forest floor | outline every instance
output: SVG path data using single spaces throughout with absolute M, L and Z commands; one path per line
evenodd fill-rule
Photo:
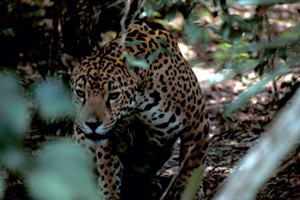
M 223 117 L 222 113 L 227 105 L 241 93 L 247 89 L 249 85 L 258 81 L 259 79 L 258 75 L 251 70 L 220 83 L 209 84 L 204 80 L 213 76 L 218 70 L 215 64 L 209 61 L 205 61 L 202 66 L 193 68 L 202 86 L 210 119 L 210 146 L 208 154 L 207 167 L 205 173 L 204 185 L 207 200 L 213 199 L 214 195 L 219 191 L 225 179 L 233 170 L 238 161 L 257 143 L 261 135 L 265 134 L 268 129 L 270 123 L 276 116 L 281 106 L 285 104 L 285 96 L 289 94 L 292 77 L 299 77 L 300 71 L 300 67 L 294 69 L 288 74 L 276 82 L 277 93 L 275 92 L 274 85 L 270 83 L 257 95 L 248 100 L 246 104 L 228 117 Z M 256 200 L 266 200 L 270 199 L 293 200 L 300 199 L 300 144 L 297 148 L 285 157 L 276 173 L 261 187 L 259 192 L 256 197 Z M 52 138 L 64 135 L 70 131 L 72 125 L 65 121 L 58 124 L 45 124 L 36 115 L 32 119 L 32 124 L 30 132 L 24 141 L 25 148 L 31 152 L 36 152 L 42 145 L 46 141 Z M 9 173 L 6 178 L 7 188 L 3 200 L 26 200 L 31 199 L 27 194 L 26 190 L 23 185 L 22 179 L 17 175 L 13 175 Z M 34 83 L 42 79 L 36 69 L 29 66 L 19 67 L 17 73 L 24 78 L 27 85 Z M 171 174 L 173 166 L 168 166 L 165 172 Z M 196 52 L 197 57 L 203 57 Z
M 252 71 L 239 75 L 224 82 L 210 85 L 203 81 L 204 77 L 212 77 L 215 73 L 215 69 L 211 68 L 194 67 L 194 71 L 202 84 L 208 112 L 210 117 L 210 146 L 208 156 L 205 181 L 204 179 L 204 185 L 207 199 L 213 199 L 214 195 L 219 191 L 225 179 L 233 170 L 235 165 L 248 151 L 252 147 L 256 144 L 261 135 L 265 134 L 268 129 L 269 124 L 274 118 L 278 112 L 283 97 L 289 93 L 289 87 L 281 87 L 289 84 L 292 76 L 297 77 L 300 73 L 300 68 L 294 68 L 289 75 L 283 77 L 276 82 L 277 92 L 275 95 L 273 83 L 269 84 L 259 94 L 252 98 L 241 108 L 227 117 L 222 116 L 225 106 L 238 96 L 238 95 L 249 87 L 245 82 L 245 78 L 251 80 L 252 83 L 260 79 Z M 295 151 L 286 156 L 278 170 L 261 188 L 255 200 L 278 199 L 293 200 L 300 199 L 300 148 L 298 147 Z M 46 141 L 54 137 L 61 135 L 66 132 L 70 132 L 71 124 L 65 121 L 58 124 L 46 124 L 38 120 L 38 117 L 33 117 L 31 131 L 24 141 L 24 145 L 30 152 L 36 152 L 42 145 Z M 27 195 L 26 190 L 23 186 L 21 177 L 10 175 L 7 178 L 7 189 L 4 200 L 21 199 L 23 200 L 32 199 Z M 18 72 L 28 78 L 29 82 L 35 81 L 31 77 L 36 77 L 33 72 L 29 77 L 26 71 L 29 69 L 24 69 Z M 165 170 L 166 174 L 172 174 L 173 170 L 177 166 L 168 166 Z M 47 131 L 45 133 L 45 126 Z
M 250 149 L 256 145 L 261 135 L 266 134 L 271 121 L 275 119 L 280 107 L 285 103 L 283 97 L 289 94 L 289 87 L 282 87 L 289 83 L 289 79 L 293 76 L 298 76 L 300 72 L 300 67 L 295 69 L 288 75 L 282 78 L 276 82 L 277 94 L 274 91 L 274 86 L 272 83 L 266 86 L 261 93 L 251 99 L 241 108 L 227 117 L 223 117 L 223 113 L 227 105 L 241 93 L 249 87 L 243 83 L 242 79 L 246 77 L 251 78 L 254 83 L 259 78 L 252 72 L 245 73 L 241 76 L 237 76 L 224 82 L 211 85 L 206 84 L 202 84 L 206 101 L 207 108 L 210 118 L 210 146 L 208 154 L 207 166 L 205 174 L 204 186 L 207 200 L 212 199 L 221 189 L 225 179 L 229 175 L 233 172 L 235 166 L 248 151 Z M 298 142 L 298 148 L 285 157 L 280 166 L 273 175 L 260 189 L 255 200 L 281 199 L 288 200 L 293 200 L 300 199 L 300 146 Z M 212 69 L 198 68 L 193 69 L 198 78 L 213 76 L 214 73 Z M 171 174 L 178 169 L 168 165 L 162 173 Z
M 226 118 L 221 117 L 225 107 L 231 100 L 236 98 L 239 94 L 248 88 L 242 81 L 243 77 L 254 80 L 259 78 L 250 72 L 226 81 L 222 83 L 217 83 L 204 88 L 205 92 L 206 102 L 210 119 L 211 128 L 210 133 L 210 146 L 207 165 L 205 182 L 207 199 L 211 199 L 220 188 L 224 180 L 233 170 L 235 165 L 258 141 L 261 135 L 265 134 L 271 121 L 275 118 L 283 102 L 283 97 L 289 93 L 289 87 L 281 87 L 289 82 L 289 78 L 293 75 L 297 77 L 300 71 L 299 67 L 289 74 L 277 81 L 276 84 L 278 95 L 275 94 L 273 85 L 272 83 L 266 86 L 261 93 L 251 99 L 241 108 Z M 300 146 L 286 157 L 276 172 L 261 188 L 256 197 L 257 200 L 276 199 L 287 199 L 291 200 L 300 199 Z M 203 73 L 202 70 L 196 68 L 194 73 Z

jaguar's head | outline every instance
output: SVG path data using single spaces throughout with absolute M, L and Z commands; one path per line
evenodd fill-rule
M 106 136 L 104 135 L 113 129 L 118 120 L 132 112 L 135 104 L 135 99 L 137 87 L 134 79 L 133 79 L 125 65 L 120 61 L 109 57 L 100 59 L 100 57 L 96 55 L 82 59 L 80 62 L 73 58 L 65 54 L 62 59 L 65 64 L 73 66 L 74 68 L 71 75 L 71 87 L 73 95 L 73 100 L 77 110 L 77 117 L 76 121 L 77 125 L 85 134 L 87 138 L 96 138 L 93 136 L 97 135 Z

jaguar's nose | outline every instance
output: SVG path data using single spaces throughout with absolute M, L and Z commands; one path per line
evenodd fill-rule
M 102 125 L 103 121 L 101 122 L 86 122 L 85 124 L 91 129 L 93 133 L 95 133 L 97 128 Z

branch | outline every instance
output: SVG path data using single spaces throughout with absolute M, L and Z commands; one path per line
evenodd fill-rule
M 291 106 L 280 113 L 280 114 L 276 121 L 272 123 L 271 127 L 268 132 L 263 135 L 258 144 L 251 149 L 237 166 L 234 172 L 228 177 L 222 191 L 217 194 L 216 200 L 247 200 L 254 199 L 261 186 L 276 170 L 284 156 L 291 151 L 300 138 L 300 90 L 298 90 L 295 96 L 295 98 Z
M 125 6 L 125 9 L 124 14 L 122 18 L 120 23 L 121 25 L 121 30 L 122 34 L 121 41 L 119 45 L 119 47 L 122 47 L 124 45 L 128 32 L 126 31 L 125 24 L 126 19 L 127 19 L 130 8 L 130 6 L 132 2 L 131 0 L 127 0 L 127 2 Z M 134 21 L 137 16 L 141 11 L 143 7 L 146 2 L 146 0 L 142 0 L 139 5 L 138 8 L 133 15 L 128 26 L 129 28 L 133 23 Z

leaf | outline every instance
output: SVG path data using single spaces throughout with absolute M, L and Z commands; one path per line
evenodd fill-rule
M 67 140 L 59 140 L 47 145 L 41 153 L 37 161 L 37 168 L 31 172 L 26 174 L 26 178 L 31 193 L 36 199 L 51 200 L 58 200 L 56 199 L 64 200 L 77 199 L 96 200 L 96 181 L 93 179 L 91 161 L 89 161 L 85 151 L 74 144 Z
M 146 14 L 146 16 L 150 18 L 151 17 L 152 17 L 154 10 L 152 4 L 150 2 L 146 2 L 144 6 L 144 10 Z
M 239 64 L 237 67 L 232 67 L 232 63 L 229 63 L 230 70 L 224 72 L 218 73 L 210 79 L 208 81 L 212 84 L 214 83 L 223 81 L 231 77 L 248 69 L 252 69 L 256 67 L 258 65 L 258 61 L 254 60 L 248 60 L 247 62 Z
M 220 31 L 217 27 L 217 26 L 209 24 L 205 26 L 207 28 L 214 32 L 216 34 L 220 35 Z
M 228 116 L 237 109 L 241 106 L 245 104 L 246 101 L 263 89 L 264 86 L 269 82 L 275 79 L 276 77 L 281 76 L 287 72 L 289 68 L 296 65 L 300 62 L 300 58 L 297 57 L 292 59 L 288 62 L 278 67 L 276 70 L 261 81 L 258 83 L 254 85 L 240 95 L 238 97 L 235 101 L 229 104 L 226 108 L 224 114 L 224 116 Z
M 15 33 L 13 29 L 11 28 L 6 28 L 8 29 L 4 29 L 3 32 L 5 35 L 14 37 L 15 35 Z
M 172 51 L 168 49 L 164 48 L 160 48 L 161 50 L 169 56 L 172 57 L 174 56 Z
M 153 62 L 156 58 L 160 51 L 160 49 L 157 49 L 151 53 L 149 57 L 149 64 L 153 63 Z
M 2 199 L 4 195 L 5 187 L 5 183 L 3 177 L 3 173 L 2 175 L 3 171 L 1 169 L 0 174 L 0 199 Z
M 163 45 L 168 46 L 169 46 L 169 42 L 166 40 L 161 38 L 157 38 L 156 37 L 155 42 L 157 42 Z
M 133 60 L 131 63 L 132 66 L 139 67 L 146 69 L 149 69 L 149 67 L 148 63 L 144 62 L 146 61 L 140 60 Z
M 166 19 L 169 21 L 173 20 L 177 15 L 177 9 L 172 9 L 171 11 L 170 9 L 166 16 Z
M 241 6 L 250 5 L 271 5 L 283 3 L 287 4 L 288 3 L 295 3 L 300 1 L 296 0 L 263 0 L 265 1 L 259 0 L 235 0 L 235 2 L 236 4 Z
M 13 75 L 11 74 L 4 75 L 3 73 L 0 73 L 0 94 L 2 94 L 0 100 L 0 143 L 3 142 L 5 143 L 11 141 L 18 140 L 20 135 L 24 133 L 28 125 L 29 112 L 25 104 L 25 99 L 21 95 L 21 89 L 17 83 L 17 82 Z
M 165 20 L 159 19 L 154 19 L 154 22 L 159 24 L 163 26 L 164 29 L 168 30 L 169 29 L 169 25 L 168 24 Z
M 72 117 L 75 115 L 74 108 L 72 103 L 71 96 L 67 89 L 60 83 L 56 80 L 52 79 L 48 79 L 37 87 L 35 91 L 35 96 L 39 106 L 39 111 L 41 115 L 42 116 L 47 119 L 51 119 L 55 118 L 57 119 L 65 117 Z
M 203 29 L 196 24 L 192 23 L 187 23 L 185 27 L 184 32 L 185 39 L 187 44 L 191 45 L 194 44 L 198 41 L 202 34 L 203 30 Z
M 288 29 L 281 34 L 279 38 L 289 40 L 298 40 L 300 37 L 300 23 L 297 23 L 296 25 Z
M 127 68 L 140 67 L 144 69 L 149 69 L 149 65 L 147 62 L 146 63 L 142 54 L 137 55 L 137 57 L 139 57 L 140 55 L 141 58 L 136 58 L 132 55 L 125 51 L 121 55 L 121 59 L 125 57 L 126 59 L 126 64 Z
M 133 40 L 128 42 L 127 41 L 126 46 L 140 46 L 141 44 L 141 42 L 137 40 Z
M 1 165 L 2 165 L 9 169 L 13 171 L 22 172 L 24 173 L 26 169 L 26 167 L 28 163 L 27 157 L 24 152 L 16 143 L 18 141 L 9 141 L 5 147 L 7 147 L 5 149 L 1 149 L 0 153 L 0 157 Z
M 161 9 L 167 4 L 168 0 L 159 0 L 158 4 L 157 2 L 156 5 L 155 10 L 160 10 Z

